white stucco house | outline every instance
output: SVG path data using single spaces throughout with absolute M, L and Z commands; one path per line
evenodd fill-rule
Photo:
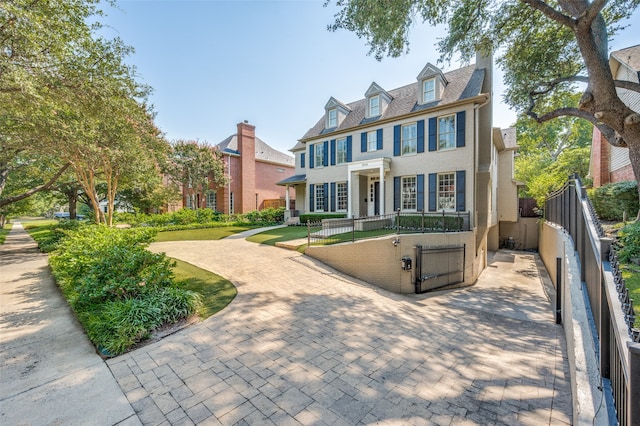
M 347 217 L 375 216 L 397 212 L 464 212 L 469 215 L 471 226 L 469 250 L 477 262 L 475 277 L 486 263 L 486 250 L 499 248 L 499 220 L 516 221 L 518 213 L 516 183 L 513 179 L 513 154 L 515 150 L 515 131 L 503 132 L 492 127 L 492 58 L 478 56 L 476 64 L 446 72 L 429 63 L 418 73 L 414 81 L 402 87 L 387 90 L 374 82 L 365 87 L 363 98 L 347 104 L 331 96 L 324 107 L 324 113 L 291 150 L 295 157 L 295 175 L 277 184 L 296 187 L 295 206 L 300 213 L 342 213 Z M 510 169 L 499 174 L 499 167 Z M 499 215 L 498 207 L 504 211 Z

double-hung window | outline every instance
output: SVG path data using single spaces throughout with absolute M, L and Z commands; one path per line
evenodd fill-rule
M 318 168 L 323 166 L 324 162 L 324 144 L 322 143 L 319 143 L 315 144 L 315 167 Z
M 380 97 L 378 96 L 373 96 L 369 98 L 369 117 L 376 117 L 380 115 Z
M 206 207 L 211 209 L 215 211 L 217 210 L 217 203 L 216 192 L 211 191 L 206 193 Z
M 336 164 L 342 164 L 347 162 L 347 142 L 346 138 L 342 138 L 344 139 L 338 139 L 336 142 Z
M 367 148 L 369 152 L 376 151 L 377 149 L 377 133 L 376 131 L 372 131 L 367 133 Z
M 435 83 L 435 79 L 429 79 L 423 81 L 422 86 L 422 95 L 423 103 L 426 103 L 435 100 L 436 96 L 436 92 L 435 91 L 436 87 Z
M 452 149 L 456 147 L 456 142 L 455 138 L 456 130 L 455 115 L 452 114 L 447 116 L 439 117 L 438 120 L 438 150 L 443 150 Z
M 402 196 L 402 210 L 417 210 L 417 181 L 416 176 L 407 176 L 402 178 L 401 186 Z
M 338 109 L 334 108 L 328 111 L 327 124 L 327 128 L 332 128 L 337 127 L 337 110 Z
M 325 209 L 325 200 L 324 185 L 320 184 L 316 185 L 315 186 L 315 210 L 318 211 L 324 211 Z
M 438 178 L 437 185 L 437 210 L 455 210 L 456 206 L 456 190 L 455 173 L 441 173 L 436 177 Z
M 406 125 L 402 125 L 401 142 L 402 155 L 409 155 L 417 153 L 417 126 L 415 122 L 411 124 Z
M 348 192 L 347 189 L 347 182 L 337 182 L 336 187 L 337 211 L 346 211 L 347 209 Z

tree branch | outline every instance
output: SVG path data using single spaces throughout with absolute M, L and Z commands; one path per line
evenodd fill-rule
M 602 10 L 605 6 L 608 0 L 594 0 L 587 8 L 584 15 L 584 19 L 590 24 L 597 16 Z
M 55 182 L 66 170 L 71 164 L 67 162 L 46 184 L 40 185 L 25 192 L 21 194 L 3 199 L 0 200 L 0 208 L 26 198 L 40 191 L 45 190 L 52 186 Z
M 564 14 L 553 8 L 543 1 L 539 0 L 519 0 L 522 2 L 535 9 L 539 11 L 549 18 L 558 23 L 562 25 L 570 28 L 574 27 L 575 23 L 574 19 Z
M 584 119 L 590 122 L 599 129 L 602 134 L 612 146 L 621 147 L 628 147 L 626 141 L 613 129 L 600 121 L 590 113 L 577 108 L 560 108 L 552 111 L 540 116 L 533 111 L 533 102 L 525 113 L 539 123 L 543 123 L 553 119 L 565 116 L 570 116 Z

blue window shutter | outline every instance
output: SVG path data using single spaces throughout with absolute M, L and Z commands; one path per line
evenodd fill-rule
M 401 127 L 400 125 L 396 125 L 395 127 L 394 125 L 394 156 L 400 156 L 401 152 Z
M 309 166 L 310 168 L 314 168 L 314 146 L 312 143 L 309 147 Z
M 428 131 L 429 135 L 428 148 L 429 151 L 437 151 L 437 119 L 435 118 L 430 118 L 429 120 Z
M 324 211 L 327 211 L 329 207 L 329 185 L 328 183 L 324 183 Z
M 382 150 L 383 148 L 383 129 L 377 129 L 377 145 L 376 149 L 378 150 Z
M 336 163 L 336 140 L 334 139 L 330 141 L 331 151 L 331 165 L 335 165 Z
M 424 194 L 425 178 L 424 174 L 418 174 L 417 177 L 417 210 L 421 211 L 424 210 Z
M 465 180 L 465 170 L 461 170 L 456 172 L 456 211 L 466 211 L 465 196 L 465 191 L 466 187 Z
M 437 209 L 436 197 L 437 197 L 437 173 L 429 173 L 429 202 L 428 211 L 436 211 Z
M 323 164 L 323 166 L 328 166 L 329 164 L 328 158 L 329 156 L 329 143 L 328 141 L 324 141 Z
M 461 111 L 456 114 L 456 147 L 465 147 L 465 111 Z
M 417 122 L 417 152 L 422 154 L 425 150 L 424 141 L 424 135 L 425 133 L 424 128 L 424 124 L 425 124 L 424 120 L 420 120 L 418 121 Z
M 361 152 L 367 152 L 367 132 L 362 132 L 361 135 Z
M 301 168 L 305 168 L 305 153 L 303 153 L 305 152 L 301 153 L 300 160 L 301 164 Z
M 352 160 L 352 136 L 350 135 L 346 137 L 347 148 L 347 162 L 351 162 Z
M 336 190 L 336 184 L 337 183 L 333 182 L 330 184 L 331 188 L 331 203 L 330 210 L 331 212 L 335 212 L 336 210 L 336 195 L 337 197 Z
M 396 211 L 400 209 L 401 185 L 401 177 L 397 176 L 395 177 L 394 178 L 394 211 Z
M 314 184 L 310 184 L 309 186 L 310 190 L 309 197 L 309 211 L 313 212 L 315 210 L 314 205 L 315 190 L 315 186 Z

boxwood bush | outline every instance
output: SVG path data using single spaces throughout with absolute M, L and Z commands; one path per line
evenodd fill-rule
M 622 228 L 618 233 L 617 243 L 619 248 L 618 253 L 619 259 L 623 262 L 637 262 L 640 258 L 640 222 L 634 222 Z
M 346 218 L 346 214 L 333 214 L 329 213 L 325 214 L 321 213 L 315 214 L 300 214 L 300 223 L 305 224 L 308 222 L 314 223 L 321 222 L 322 218 L 323 219 Z
M 66 234 L 50 257 L 50 265 L 58 283 L 93 343 L 104 353 L 112 355 L 120 354 L 142 339 L 146 338 L 155 328 L 187 317 L 195 312 L 200 302 L 198 294 L 177 287 L 173 279 L 172 262 L 163 254 L 155 254 L 146 249 L 156 232 L 148 228 L 117 229 L 100 226 L 85 226 Z

